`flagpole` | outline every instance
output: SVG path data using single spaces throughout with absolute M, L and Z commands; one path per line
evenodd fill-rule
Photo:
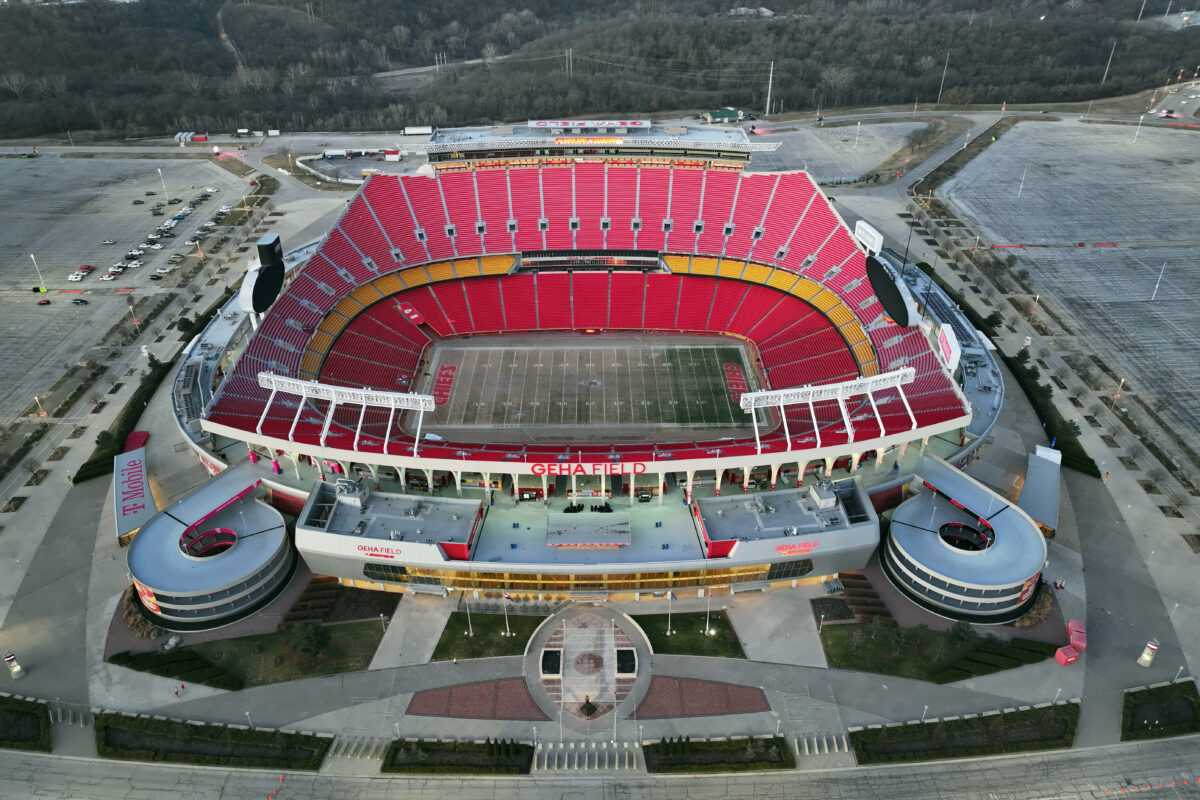
M 465 590 L 464 591 L 463 598 L 467 616 L 468 626 L 468 630 L 467 634 L 469 638 L 474 636 L 469 607 L 469 598 Z
M 709 635 L 709 622 L 711 606 L 711 600 L 712 594 L 711 589 L 707 589 L 706 618 L 706 620 L 703 632 L 705 635 Z
M 505 636 L 507 637 L 511 637 L 512 633 L 509 626 L 509 621 L 507 611 L 507 607 L 510 596 L 508 593 L 504 593 L 502 607 L 504 611 L 504 616 L 506 629 Z

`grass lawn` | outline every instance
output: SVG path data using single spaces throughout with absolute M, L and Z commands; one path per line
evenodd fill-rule
M 1124 694 L 1122 722 L 1122 740 L 1147 739 L 1183 735 L 1200 731 L 1200 696 L 1194 681 L 1190 681 L 1139 691 L 1129 691 Z
M 640 615 L 633 617 L 646 634 L 655 653 L 706 656 L 728 658 L 746 658 L 735 630 L 724 612 L 715 611 L 710 614 L 709 625 L 712 635 L 704 635 L 703 630 L 706 616 L 703 612 L 671 614 L 671 626 L 674 632 L 671 636 L 666 635 L 668 614 Z
M 383 634 L 381 623 L 372 621 L 329 626 L 324 628 L 330 635 L 329 642 L 314 655 L 303 652 L 297 642 L 296 629 L 255 636 L 243 637 L 194 645 L 189 648 L 211 663 L 242 679 L 246 687 L 367 669 Z
M 432 660 L 443 661 L 523 654 L 528 640 L 538 626 L 544 621 L 546 617 L 508 614 L 508 625 L 514 636 L 506 636 L 504 614 L 486 614 L 472 613 L 469 618 L 474 636 L 468 636 L 468 624 L 466 612 L 453 612 L 447 622 L 433 653 Z
M 965 623 L 944 632 L 934 631 L 924 626 L 905 628 L 873 624 L 824 625 L 821 636 L 829 667 L 891 675 L 941 683 L 945 683 L 1038 662 L 1053 655 L 1055 646 L 1021 639 L 1006 642 L 979 636 Z

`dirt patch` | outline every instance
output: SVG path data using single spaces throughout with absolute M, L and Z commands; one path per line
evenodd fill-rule
M 24 485 L 31 487 L 40 485 L 45 478 L 49 474 L 49 470 L 45 469 L 39 469 L 32 473 L 31 475 Z
M 825 624 L 840 621 L 851 621 L 855 619 L 855 615 L 848 605 L 842 598 L 834 597 L 826 597 L 824 598 L 815 598 L 810 601 L 812 608 L 814 620 L 821 622 L 822 616 Z
M 87 430 L 87 426 L 76 426 L 72 431 L 67 437 L 69 439 L 77 439 L 81 437 Z
M 69 447 L 60 446 L 55 449 L 51 455 L 47 457 L 47 461 L 57 461 L 62 459 L 69 450 Z
M 1135 460 L 1126 456 L 1122 456 L 1118 459 L 1126 469 L 1134 471 L 1140 471 L 1140 468 Z
M 38 716 L 31 712 L 8 708 L 0 708 L 0 730 L 4 730 L 4 740 L 11 742 L 38 742 L 40 735 L 40 728 Z
M 1173 506 L 1164 506 L 1159 508 L 1160 512 L 1166 517 L 1171 518 L 1183 518 L 1183 515 L 1177 507 Z
M 2 507 L 0 507 L 0 513 L 9 513 L 17 511 L 23 504 L 27 498 L 22 496 L 17 496 L 12 498 Z
M 1181 534 L 1181 536 L 1195 554 L 1200 554 L 1200 534 L 1189 533 L 1191 534 Z
M 1160 495 L 1161 491 L 1155 482 L 1147 479 L 1139 479 L 1138 482 L 1145 492 L 1150 495 Z

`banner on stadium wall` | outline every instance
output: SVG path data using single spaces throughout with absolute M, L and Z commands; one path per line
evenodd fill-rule
M 649 128 L 652 124 L 650 120 L 626 120 L 622 121 L 586 120 L 529 120 L 526 125 L 531 128 L 554 129 L 614 128 Z
M 158 509 L 149 488 L 146 468 L 145 447 L 129 451 L 114 456 L 114 513 L 116 532 L 119 540 L 140 528 L 156 514 Z
M 158 605 L 153 591 L 139 582 L 135 580 L 134 583 L 135 588 L 144 606 L 153 613 L 158 613 L 160 609 Z
M 953 329 L 948 325 L 942 325 L 939 329 L 937 336 L 938 352 L 949 371 L 953 372 L 958 365 L 961 357 L 961 346 Z

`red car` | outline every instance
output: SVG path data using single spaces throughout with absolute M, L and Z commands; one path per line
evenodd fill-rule
M 82 264 L 77 268 L 81 272 L 90 273 L 94 271 L 95 267 L 91 265 L 86 264 Z
M 43 298 L 37 301 L 37 306 L 46 306 L 51 304 L 51 300 Z

